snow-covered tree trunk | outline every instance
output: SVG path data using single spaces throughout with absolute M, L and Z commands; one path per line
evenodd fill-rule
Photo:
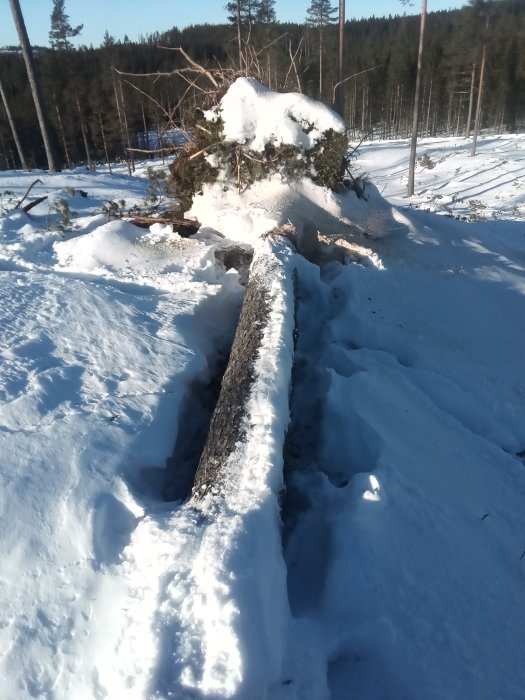
M 266 333 L 274 335 L 272 315 L 282 315 L 289 332 L 293 332 L 294 306 L 293 298 L 286 297 L 286 286 L 293 288 L 293 281 L 289 279 L 290 273 L 287 269 L 287 261 L 294 252 L 293 244 L 283 235 L 269 235 L 264 253 L 254 255 L 241 313 L 227 368 L 223 378 L 219 398 L 213 415 L 207 440 L 198 467 L 194 482 L 193 498 L 199 500 L 209 493 L 219 495 L 229 487 L 228 481 L 238 482 L 239 476 L 236 470 L 245 468 L 244 461 L 238 457 L 243 451 L 243 445 L 251 441 L 257 443 L 257 438 L 250 435 L 249 404 L 253 388 L 258 382 L 257 362 L 260 357 Z M 281 376 L 279 380 L 286 385 L 277 387 L 277 392 L 287 400 L 291 379 L 291 363 L 289 376 Z M 272 381 L 279 381 L 274 377 Z

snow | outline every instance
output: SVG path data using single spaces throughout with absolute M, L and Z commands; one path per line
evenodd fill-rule
M 209 120 L 222 119 L 225 140 L 244 144 L 252 150 L 262 152 L 267 144 L 272 143 L 279 145 L 294 145 L 305 150 L 312 149 L 324 132 L 331 129 L 339 133 L 345 132 L 345 125 L 341 117 L 327 106 L 304 95 L 295 93 L 278 93 L 270 90 L 253 78 L 238 78 L 229 88 L 217 107 L 204 114 Z
M 462 139 L 424 139 L 418 149 L 438 164 L 433 168 L 417 166 L 415 198 L 404 198 L 409 142 L 366 142 L 354 169 L 368 171 L 367 200 L 326 191 L 306 180 L 290 184 L 276 176 L 241 193 L 212 186 L 195 199 L 193 212 L 205 229 L 188 240 L 159 224 L 146 231 L 103 215 L 104 200 L 140 203 L 147 194 L 146 164 L 130 178 L 121 166 L 109 172 L 0 173 L 2 201 L 21 196 L 36 176 L 42 180 L 30 195 L 65 198 L 77 214 L 66 232 L 52 229 L 58 218 L 45 201 L 28 214 L 16 210 L 0 216 L 0 535 L 2 559 L 0 578 L 0 682 L 5 700 L 39 697 L 57 700 L 92 698 L 222 698 L 283 700 L 522 697 L 524 688 L 522 598 L 525 557 L 525 413 L 525 329 L 524 136 L 481 137 L 474 160 Z M 217 267 L 213 252 L 223 236 L 252 246 L 259 261 L 272 252 L 265 233 L 289 221 L 299 230 L 311 223 L 328 237 L 348 235 L 369 264 L 326 262 L 320 266 L 279 247 L 282 268 L 273 276 L 272 311 L 258 357 L 247 417 L 248 439 L 235 447 L 224 492 L 200 502 L 164 501 L 165 467 L 178 437 L 189 431 L 186 401 L 196 382 L 207 382 L 234 334 L 242 293 L 237 273 Z M 290 124 L 280 130 L 277 112 L 312 117 L 301 97 L 293 106 L 248 81 L 239 82 L 237 100 L 243 120 L 230 128 L 256 144 L 289 135 Z M 297 319 L 293 393 L 283 478 L 283 444 L 290 417 L 288 391 L 294 353 L 294 313 Z M 319 110 L 316 129 L 325 130 L 333 118 Z

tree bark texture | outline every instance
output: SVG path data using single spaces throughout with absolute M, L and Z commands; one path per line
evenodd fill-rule
M 219 493 L 226 478 L 228 462 L 240 444 L 250 439 L 247 418 L 248 403 L 256 376 L 255 369 L 264 333 L 269 323 L 272 305 L 276 303 L 275 294 L 271 294 L 272 284 L 272 274 L 279 274 L 282 266 L 276 253 L 277 248 L 272 248 L 272 254 L 254 258 L 251 268 L 242 309 L 227 368 L 223 378 L 219 398 L 212 417 L 208 437 L 196 472 L 192 495 L 193 499 L 200 500 L 209 493 Z M 288 243 L 288 253 L 292 248 L 292 244 Z

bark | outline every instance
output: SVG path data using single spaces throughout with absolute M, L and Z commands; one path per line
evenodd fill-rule
M 344 35 L 345 13 L 345 0 L 339 0 L 339 34 L 338 57 L 338 80 L 339 84 L 337 90 L 336 108 L 341 117 L 344 119 L 344 84 L 343 80 L 344 60 L 345 47 L 344 46 Z
M 475 63 L 473 63 L 471 76 L 470 91 L 469 100 L 469 104 L 465 136 L 468 139 L 470 136 L 472 120 L 472 116 L 474 100 L 475 72 Z
M 473 138 L 471 149 L 471 155 L 472 157 L 476 155 L 477 140 L 480 126 L 481 114 L 482 96 L 484 80 L 484 76 L 486 56 L 486 44 L 484 44 L 483 48 L 479 82 L 476 111 Z
M 411 147 L 410 151 L 409 170 L 407 193 L 408 198 L 414 194 L 414 182 L 416 154 L 418 130 L 420 86 L 421 82 L 422 62 L 427 4 L 427 0 L 422 0 L 422 6 L 420 26 L 420 31 L 418 55 L 416 81 L 413 113 Z
M 272 272 L 281 270 L 279 258 L 274 254 L 255 259 L 251 268 L 242 309 L 227 368 L 222 381 L 220 395 L 213 415 L 207 440 L 196 473 L 192 496 L 194 500 L 200 500 L 210 492 L 218 494 L 227 476 L 228 462 L 240 443 L 247 439 L 247 427 L 246 423 L 247 407 L 255 377 L 255 365 L 264 333 L 268 323 L 274 299 L 272 293 Z
M 87 132 L 83 115 L 79 99 L 77 96 L 77 106 L 82 135 L 88 167 L 90 170 L 94 169 L 90 151 L 88 139 Z
M 38 78 L 36 74 L 33 56 L 27 32 L 20 5 L 19 0 L 9 0 L 25 64 L 34 104 L 47 158 L 49 171 L 54 172 L 59 170 L 50 134 L 49 121 Z
M 56 97 L 54 94 L 54 100 L 58 123 L 65 155 L 69 170 L 70 169 L 71 171 L 72 165 L 70 158 L 69 151 L 66 138 L 62 120 L 57 101 L 56 102 Z
M 1 80 L 0 81 L 0 93 L 10 128 L 12 134 L 22 167 L 24 170 L 29 171 L 30 169 L 27 164 L 16 128 L 16 126 L 7 99 Z
M 107 147 L 107 143 L 104 129 L 103 124 L 102 115 L 99 109 L 98 115 L 99 119 L 99 127 L 102 140 L 107 166 L 108 164 L 109 173 L 112 174 L 112 169 Z

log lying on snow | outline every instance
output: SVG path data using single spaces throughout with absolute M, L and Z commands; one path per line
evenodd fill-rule
M 294 303 L 294 260 L 295 248 L 287 236 L 274 232 L 256 244 L 241 314 L 227 368 L 223 378 L 220 394 L 211 422 L 209 434 L 196 473 L 192 495 L 194 500 L 201 500 L 207 493 L 220 494 L 234 484 L 240 485 L 242 481 L 237 471 L 254 467 L 245 463 L 250 460 L 246 446 L 250 441 L 258 443 L 262 455 L 266 449 L 281 451 L 276 461 L 282 460 L 282 445 L 289 418 L 288 404 L 293 358 L 293 338 L 295 314 Z M 261 408 L 256 393 L 265 393 L 265 401 L 277 403 L 273 423 L 270 418 L 265 426 L 259 414 L 253 415 Z M 271 448 L 264 444 L 265 440 L 272 444 Z

